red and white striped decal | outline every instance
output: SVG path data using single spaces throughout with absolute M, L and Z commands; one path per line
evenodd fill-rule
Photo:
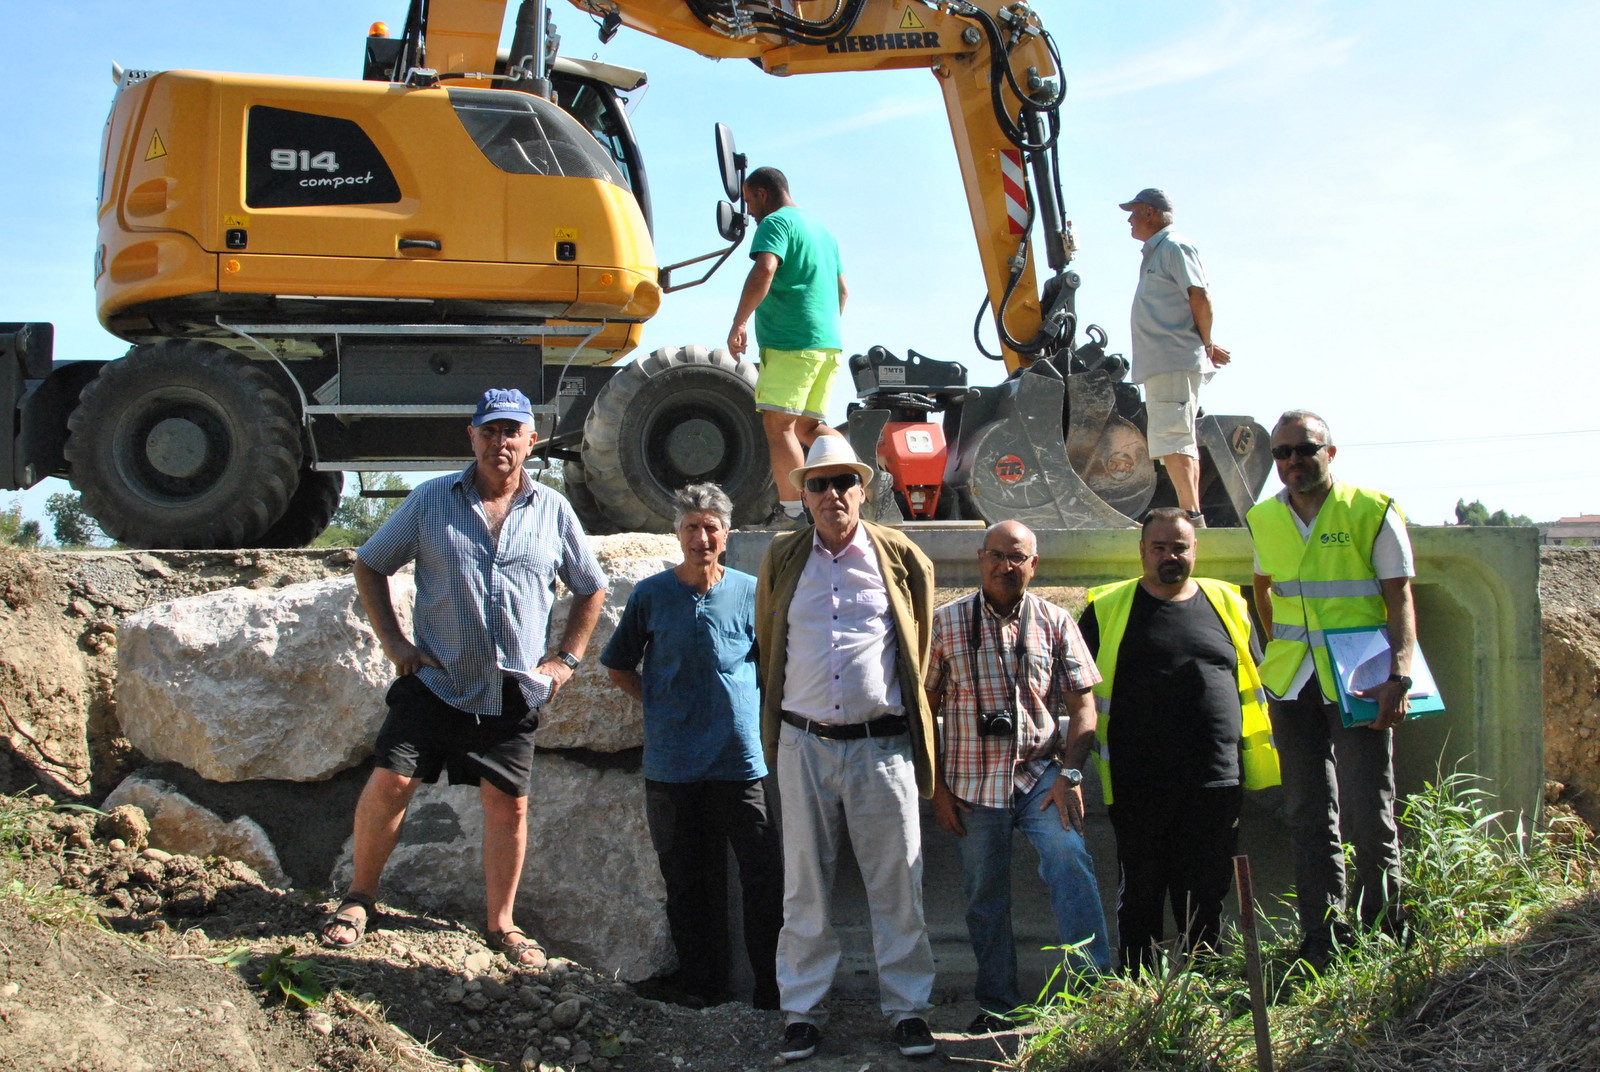
M 1010 234 L 1020 235 L 1025 233 L 1027 218 L 1027 197 L 1021 151 L 1016 150 L 1000 150 L 1002 179 L 1006 198 Z

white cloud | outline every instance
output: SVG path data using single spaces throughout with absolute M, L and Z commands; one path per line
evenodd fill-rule
M 840 135 L 859 132 L 907 118 L 943 111 L 942 99 L 934 92 L 915 98 L 889 98 L 862 112 L 802 129 L 771 139 L 768 143 L 769 149 L 784 149 L 834 138 Z
M 1131 57 L 1110 68 L 1072 79 L 1073 98 L 1085 100 L 1115 97 L 1197 80 L 1230 71 L 1247 73 L 1254 80 L 1282 74 L 1303 75 L 1306 71 L 1342 66 L 1355 43 L 1355 36 L 1329 36 L 1325 21 L 1316 14 L 1317 2 L 1293 10 L 1273 9 L 1269 16 L 1238 5 L 1227 5 L 1222 18 L 1182 39 L 1153 48 L 1137 50 Z

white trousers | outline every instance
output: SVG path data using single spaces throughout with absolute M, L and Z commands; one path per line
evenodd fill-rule
M 935 967 L 923 913 L 921 842 L 917 792 L 908 734 L 844 741 L 822 739 L 785 723 L 781 728 L 777 770 L 781 799 L 785 872 L 784 921 L 778 944 L 777 973 L 781 1004 L 788 1021 L 824 1025 L 828 1015 L 823 1003 L 832 985 L 842 951 L 831 920 L 831 900 L 841 835 L 848 835 L 866 887 L 882 1008 L 891 1025 L 929 1010 Z

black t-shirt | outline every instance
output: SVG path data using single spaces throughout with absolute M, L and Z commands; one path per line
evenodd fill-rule
M 1176 788 L 1205 788 L 1236 785 L 1240 783 L 1239 751 L 1241 720 L 1235 648 L 1218 613 L 1202 591 L 1183 601 L 1164 602 L 1137 586 L 1117 658 L 1108 737 L 1112 780 L 1118 799 L 1130 801 L 1145 792 L 1158 793 Z M 1100 636 L 1093 602 L 1080 619 L 1080 628 L 1091 651 L 1098 651 Z

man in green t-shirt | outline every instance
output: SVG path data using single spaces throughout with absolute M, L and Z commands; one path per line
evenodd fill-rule
M 750 254 L 754 263 L 744 285 L 727 343 L 734 358 L 742 358 L 748 347 L 749 322 L 754 315 L 761 365 L 756 394 L 757 409 L 762 411 L 773 475 L 785 516 L 796 524 L 802 515 L 801 496 L 788 475 L 803 464 L 805 452 L 818 436 L 838 434 L 824 422 L 828 394 L 837 371 L 840 349 L 839 320 L 847 295 L 836 241 L 821 223 L 791 200 L 786 177 L 776 168 L 760 167 L 746 176 L 743 199 L 758 222 Z

